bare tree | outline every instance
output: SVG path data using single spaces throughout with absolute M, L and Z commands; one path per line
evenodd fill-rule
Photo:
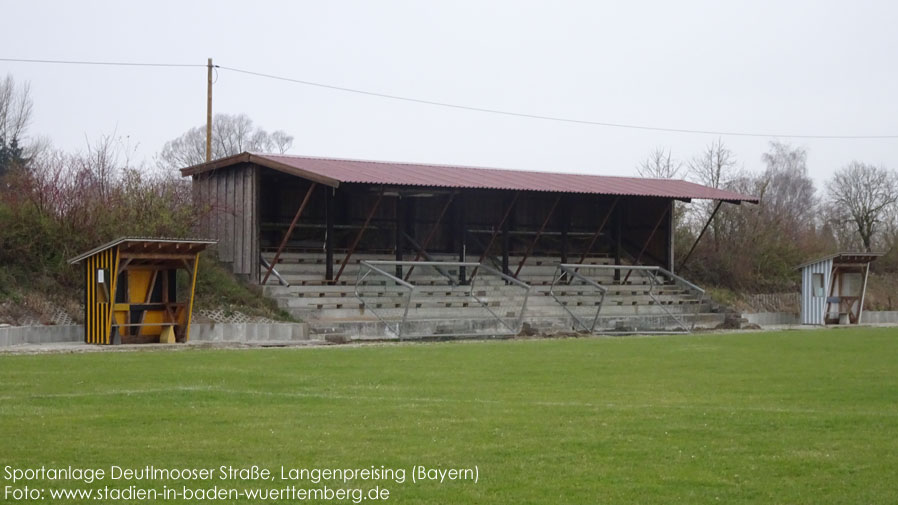
M 718 138 L 706 147 L 704 151 L 688 162 L 688 173 L 693 179 L 702 184 L 715 188 L 720 188 L 728 185 L 735 178 L 736 162 L 735 155 L 724 144 L 722 139 Z M 712 216 L 715 206 L 715 202 L 701 202 L 692 210 L 698 217 L 695 223 L 704 223 Z M 715 220 L 711 225 L 714 247 L 716 251 L 720 249 L 722 225 L 719 220 Z
M 30 84 L 26 82 L 21 85 L 17 85 L 12 75 L 8 74 L 0 83 L 0 140 L 9 144 L 14 142 L 23 143 L 25 133 L 32 118 L 33 102 L 30 95 Z
M 715 188 L 721 188 L 732 178 L 736 165 L 736 159 L 731 150 L 724 145 L 723 141 L 719 138 L 711 143 L 703 152 L 688 162 L 689 174 L 697 181 L 707 186 Z
M 818 200 L 814 183 L 808 174 L 806 149 L 777 141 L 771 141 L 767 152 L 761 156 L 767 166 L 759 181 L 759 195 L 762 199 L 761 211 L 767 222 L 794 236 L 813 227 L 817 214 Z
M 669 179 L 675 179 L 682 167 L 682 163 L 672 158 L 670 149 L 666 150 L 662 147 L 658 147 L 651 152 L 637 167 L 637 173 L 642 177 L 648 178 Z
M 281 130 L 270 132 L 254 126 L 253 121 L 246 115 L 216 114 L 213 120 L 212 158 L 216 159 L 233 155 L 246 151 L 285 153 L 292 145 L 294 138 Z M 160 167 L 171 169 L 177 169 L 205 162 L 206 129 L 204 125 L 192 128 L 177 138 L 167 142 L 157 157 Z
M 885 168 L 853 161 L 835 173 L 827 185 L 828 195 L 832 206 L 842 219 L 852 222 L 865 250 L 872 251 L 873 238 L 890 208 L 898 203 L 898 178 L 895 173 Z

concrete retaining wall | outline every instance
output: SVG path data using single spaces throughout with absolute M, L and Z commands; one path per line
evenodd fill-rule
M 46 326 L 0 327 L 0 347 L 28 344 L 56 343 L 65 342 L 79 342 L 84 340 L 84 333 L 83 326 L 79 325 L 61 325 L 57 326 Z
M 898 311 L 864 311 L 861 316 L 861 322 L 868 324 L 898 323 Z
M 750 323 L 757 324 L 761 326 L 770 325 L 795 325 L 800 324 L 800 319 L 798 314 L 787 312 L 761 312 L 757 313 L 743 313 L 743 317 Z M 898 311 L 864 311 L 862 315 L 862 324 L 898 324 Z
M 191 324 L 191 342 L 286 342 L 307 340 L 310 338 L 307 323 L 282 323 L 260 324 L 251 323 L 229 324 L 211 324 Z M 61 325 L 55 326 L 0 327 L 0 348 L 18 345 L 52 343 L 83 342 L 84 338 L 83 325 Z
M 743 313 L 742 317 L 746 319 L 749 323 L 762 326 L 771 325 L 795 325 L 799 324 L 799 315 L 794 313 L 786 312 L 761 312 L 757 313 Z
M 284 342 L 308 340 L 310 339 L 307 323 L 272 323 L 268 324 L 254 323 L 204 323 L 202 324 L 192 324 L 190 331 L 190 342 Z

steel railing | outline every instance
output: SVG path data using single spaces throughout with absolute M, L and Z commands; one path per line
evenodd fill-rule
M 656 305 L 660 306 L 666 315 L 672 319 L 683 332 L 690 333 L 694 328 L 696 322 L 698 311 L 704 301 L 705 291 L 701 288 L 681 277 L 659 266 L 610 265 L 558 264 L 550 293 L 553 297 L 572 317 L 577 324 L 590 333 L 596 333 L 596 328 L 609 286 L 603 285 L 595 280 L 581 274 L 579 270 L 594 270 L 619 271 L 621 275 L 625 274 L 627 279 L 634 273 L 645 276 L 649 282 L 648 294 Z M 555 290 L 559 283 L 571 284 L 575 279 L 595 289 L 600 297 L 595 313 L 589 325 L 565 304 L 559 298 Z M 655 288 L 659 284 L 658 279 L 659 275 L 668 277 L 677 285 L 686 291 L 696 293 L 698 298 L 690 325 L 671 311 L 656 295 Z M 614 333 L 617 330 L 603 330 L 597 333 Z M 611 284 L 615 287 L 622 287 L 627 286 L 622 284 Z
M 461 284 L 465 286 L 464 294 L 473 300 L 505 329 L 492 332 L 498 335 L 516 335 L 521 331 L 526 305 L 530 294 L 531 286 L 492 267 L 477 262 L 418 261 L 364 260 L 359 262 L 359 269 L 355 289 L 355 295 L 367 310 L 369 311 L 400 339 L 426 335 L 409 335 L 406 330 L 408 325 L 410 309 L 415 295 L 422 287 L 415 284 L 413 278 L 406 281 L 387 271 L 389 267 L 417 267 L 419 272 L 425 268 L 432 268 L 445 278 L 447 268 L 470 268 L 470 275 L 465 277 L 463 284 L 450 279 L 449 285 L 455 287 Z M 489 302 L 478 295 L 478 282 L 484 273 L 494 276 L 502 281 L 504 285 L 519 289 L 523 299 L 512 322 L 496 313 L 490 306 Z M 378 279 L 373 285 L 383 287 L 377 297 L 395 287 L 404 299 L 401 316 L 398 320 L 384 316 L 375 303 L 368 300 L 373 297 L 364 289 L 372 276 Z M 454 336 L 463 336 L 465 332 L 453 332 Z M 509 297 L 503 293 L 504 299 Z

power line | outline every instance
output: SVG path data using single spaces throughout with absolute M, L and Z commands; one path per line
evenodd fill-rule
M 0 61 L 10 62 L 31 63 L 54 64 L 79 65 L 112 66 L 127 66 L 150 67 L 205 67 L 208 65 L 201 64 L 165 63 L 141 62 L 100 61 L 53 60 L 41 59 L 0 58 Z
M 898 135 L 826 135 L 804 134 L 784 134 L 749 132 L 674 128 L 587 120 L 535 114 L 457 104 L 390 94 L 286 77 L 221 65 L 215 65 L 212 67 L 248 75 L 333 90 L 406 102 L 492 114 L 565 123 L 671 133 L 770 138 L 865 140 L 882 139 L 898 139 Z M 208 67 L 205 64 L 164 63 L 142 62 L 96 61 L 0 58 L 0 61 L 32 63 L 80 65 L 154 67 Z
M 525 113 L 496 109 L 456 104 L 389 94 L 357 89 L 257 72 L 220 65 L 221 69 L 255 76 L 322 88 L 421 104 L 509 116 L 568 123 L 641 130 L 673 133 L 772 138 L 770 137 L 809 139 L 849 139 L 853 140 L 868 139 L 898 139 L 898 135 L 828 135 L 782 134 L 689 129 L 658 127 L 621 123 L 604 122 Z

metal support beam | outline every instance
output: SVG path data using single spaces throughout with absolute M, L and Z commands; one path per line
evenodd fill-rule
M 702 238 L 716 215 L 721 206 L 722 201 L 718 201 L 711 215 L 708 220 L 703 227 L 700 233 L 691 247 L 689 251 L 684 258 L 680 263 L 677 269 L 678 271 L 681 270 L 692 254 L 696 248 L 699 242 Z
M 520 272 L 529 256 L 533 251 L 539 239 L 544 231 L 562 198 L 563 194 L 559 194 L 553 204 L 534 238 L 529 245 L 513 276 L 514 278 L 518 278 Z
M 266 272 L 262 284 L 266 284 L 271 274 L 271 272 L 277 263 L 282 252 L 289 240 L 300 217 L 308 203 L 313 192 L 318 183 L 312 182 L 293 219 L 269 267 Z
M 503 228 L 513 208 L 519 197 L 520 193 L 516 192 L 507 207 L 500 222 L 494 227 L 493 232 L 490 239 L 486 245 L 477 263 L 482 263 L 487 256 L 495 240 L 499 233 Z
M 616 197 L 613 201 L 611 206 L 599 225 L 582 254 L 577 264 L 582 264 L 594 246 L 595 243 L 601 234 L 614 211 L 621 197 Z
M 332 283 L 337 283 L 341 276 L 352 255 L 353 255 L 360 241 L 370 222 L 377 210 L 384 195 L 384 190 L 383 187 L 380 191 L 376 200 L 369 212 L 361 228 L 357 234 L 350 248 L 347 252 L 335 277 Z
M 401 197 L 397 195 L 395 199 L 394 218 L 395 222 L 394 239 L 394 256 L 396 261 L 399 262 L 403 261 L 403 245 L 404 203 Z M 402 276 L 402 265 L 397 263 L 395 267 L 395 276 L 401 278 Z
M 466 230 L 466 207 L 465 209 L 466 200 L 465 196 L 462 192 L 455 200 L 456 210 L 456 244 L 458 251 L 458 262 L 466 262 L 466 239 L 467 235 Z M 460 284 L 466 284 L 466 267 L 463 265 L 459 267 L 458 280 Z
M 670 207 L 664 209 L 664 211 L 657 222 L 649 235 L 646 240 L 640 252 L 634 261 L 634 265 L 638 265 L 641 261 L 642 257 L 649 245 L 651 241 L 660 227 L 663 223 L 670 211 Z M 622 283 L 626 283 L 632 273 L 631 269 L 627 274 Z
M 417 253 L 414 261 L 418 261 L 421 257 L 422 251 L 426 251 L 426 249 L 433 238 L 435 236 L 438 229 L 446 212 L 450 206 L 456 195 L 456 193 L 451 193 L 446 202 L 442 208 L 436 220 L 432 226 L 430 231 L 422 244 L 420 249 Z M 404 279 L 407 282 L 414 269 L 414 265 L 409 267 Z
M 615 234 L 614 255 L 615 265 L 620 266 L 622 262 L 623 245 L 622 244 L 623 214 L 621 210 L 615 211 Z M 615 269 L 613 280 L 619 283 L 620 279 L 620 269 Z
M 571 212 L 570 197 L 562 199 L 562 217 L 561 240 L 560 249 L 561 263 L 568 263 L 569 236 Z
M 325 193 L 326 213 L 325 222 L 325 254 L 326 272 L 325 279 L 329 281 L 333 280 L 334 272 L 334 235 L 335 213 L 335 189 L 324 185 Z

